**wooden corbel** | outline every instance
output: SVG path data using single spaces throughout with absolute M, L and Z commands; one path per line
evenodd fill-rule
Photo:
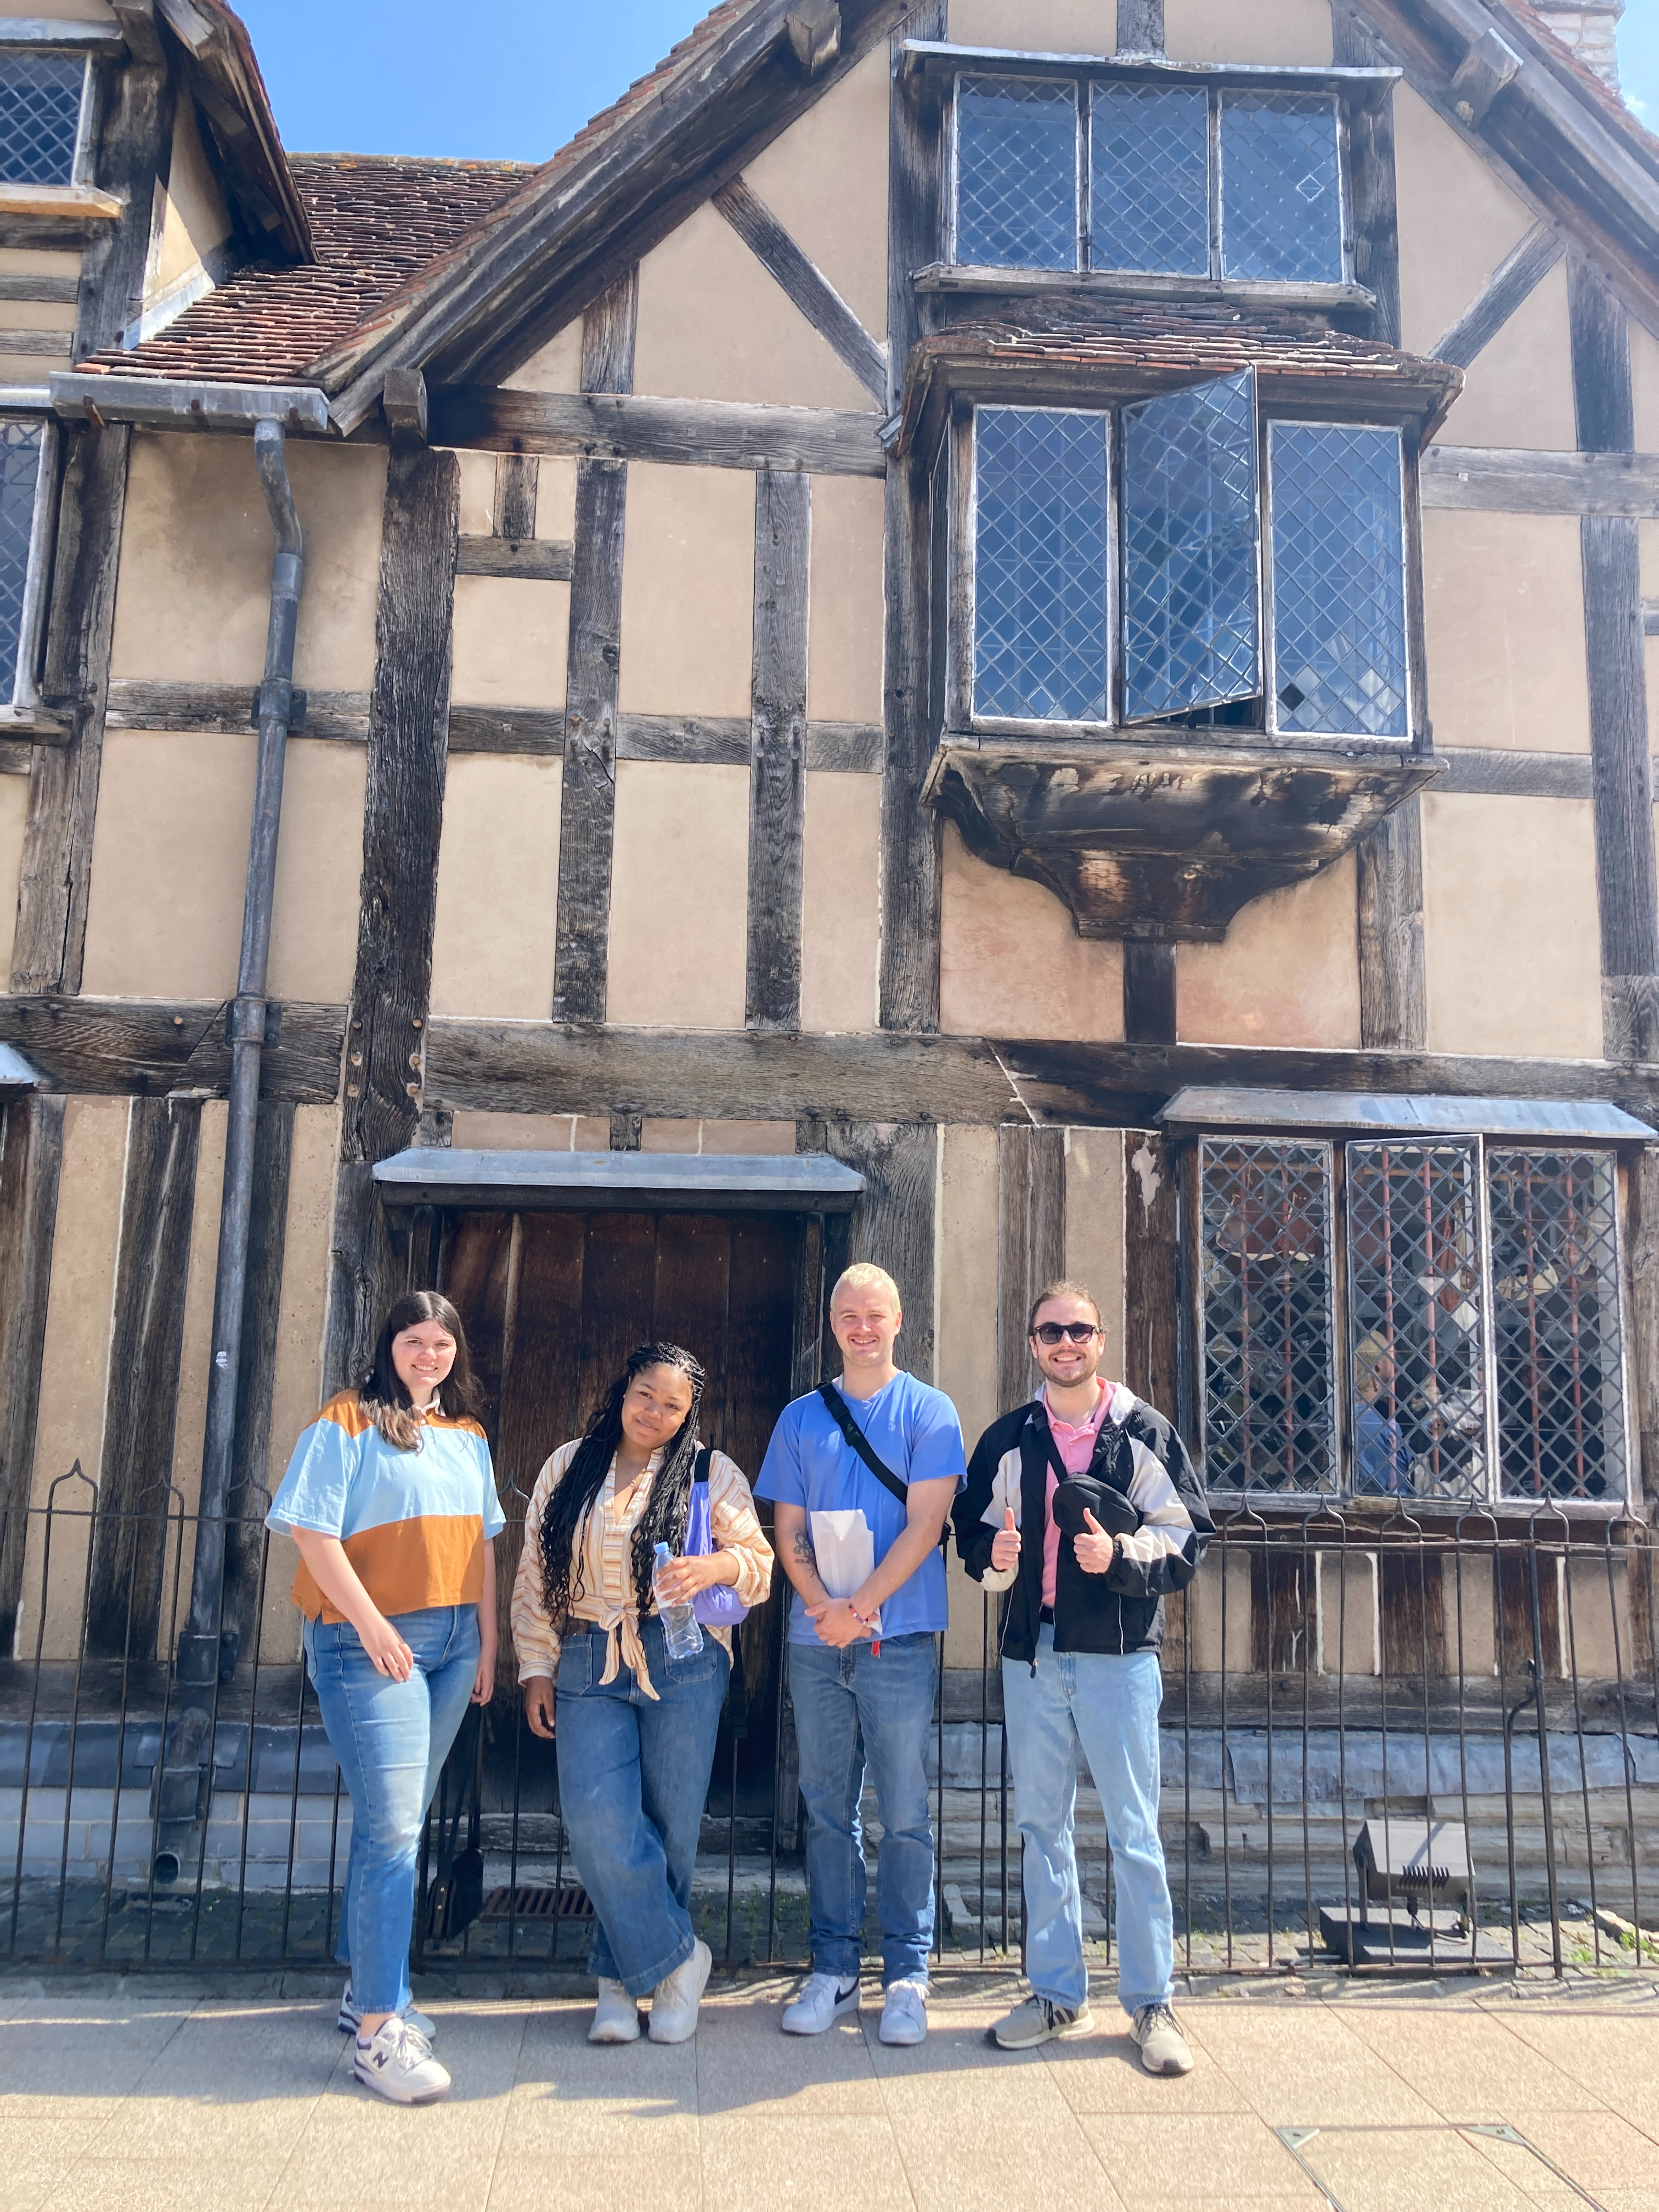
M 837 0 L 799 0 L 784 19 L 792 52 L 803 76 L 810 81 L 833 63 L 842 51 L 842 17 Z
M 382 408 L 392 445 L 402 447 L 426 445 L 428 441 L 428 395 L 422 373 L 416 368 L 393 368 L 387 371 L 382 392 Z
M 1477 128 L 1499 93 L 1511 82 L 1522 66 L 1521 57 L 1505 43 L 1495 28 L 1488 27 L 1471 44 L 1452 80 L 1448 92 L 1456 117 L 1469 128 Z

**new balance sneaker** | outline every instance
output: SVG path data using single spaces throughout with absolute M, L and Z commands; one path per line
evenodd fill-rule
M 587 2040 L 592 2044 L 617 2045 L 638 2040 L 641 2033 L 637 2003 L 621 1982 L 602 1978 L 597 1983 L 598 1997 L 594 2016 L 587 2033 Z
M 362 2014 L 355 1997 L 351 1985 L 349 1981 L 343 1990 L 337 2018 L 337 2027 L 339 2033 L 356 2035 L 361 2032 Z M 416 2008 L 411 2001 L 398 2015 L 429 2043 L 436 2039 L 436 2023 Z
M 1067 2008 L 1033 1994 L 987 2031 L 986 2041 L 1006 2050 L 1025 2050 L 1049 2040 L 1079 2036 L 1091 2033 L 1096 2024 L 1086 2002 L 1078 2008 Z
M 797 2035 L 815 2035 L 825 2032 L 836 2019 L 858 2012 L 860 1998 L 860 1980 L 856 1975 L 844 1981 L 828 1972 L 814 1972 L 808 1977 L 794 2000 L 784 2008 L 781 2023 L 783 2033 Z
M 712 1967 L 712 1952 L 701 1939 L 695 1939 L 693 1954 L 657 1986 L 653 1994 L 648 2036 L 654 2044 L 677 2044 L 689 2039 L 695 2034 L 700 2001 Z
M 386 2100 L 399 2105 L 416 2105 L 429 2102 L 446 2094 L 451 2087 L 451 2075 L 434 2057 L 424 2037 L 398 2015 L 388 2016 L 368 2043 L 359 2038 L 355 2044 L 353 2073 L 356 2081 Z
M 921 2045 L 927 2033 L 927 1984 L 919 1978 L 907 1978 L 894 1981 L 886 1989 L 878 2034 L 882 2043 L 896 2045 Z
M 1129 2032 L 1139 2048 L 1145 2070 L 1155 2075 L 1184 2075 L 1193 2070 L 1194 2063 L 1190 2050 L 1168 2003 L 1144 2005 L 1134 2013 Z

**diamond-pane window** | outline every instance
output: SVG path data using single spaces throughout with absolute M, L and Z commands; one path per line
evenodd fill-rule
M 0 56 L 0 182 L 52 185 L 72 183 L 86 64 L 82 56 L 25 52 Z
M 1209 272 L 1208 96 L 1202 89 L 1097 82 L 1092 97 L 1091 263 L 1094 269 L 1205 276 Z
M 1108 715 L 1107 583 L 1109 441 L 1107 416 L 1078 410 L 981 408 L 975 412 L 975 711 L 981 715 L 1103 721 Z
M 1333 97 L 1279 92 L 1237 91 L 1221 95 L 1222 274 L 1231 278 L 1340 283 L 1343 280 L 1342 220 L 1336 102 Z
M 1606 1153 L 1489 1149 L 1487 1159 L 1501 1493 L 1510 1498 L 1612 1499 L 1626 1494 L 1626 1415 L 1620 1352 L 1619 1262 L 1613 1163 Z
M 1272 515 L 1274 722 L 1280 731 L 1405 738 L 1408 732 L 1401 440 L 1393 429 L 1274 422 L 1269 433 L 1269 485 Z
M 1354 1430 L 1351 1489 L 1359 1495 L 1413 1494 L 1462 1498 L 1485 1496 L 1488 1486 L 1477 1155 L 1473 1143 L 1352 1142 L 1346 1146 L 1351 1407 Z
M 0 703 L 11 702 L 15 694 L 31 537 L 43 433 L 40 424 L 0 420 Z
M 1078 106 L 1074 84 L 1027 79 L 963 76 L 957 82 L 956 260 L 964 265 L 1057 270 L 1076 268 L 1078 254 Z
M 1324 1144 L 1264 1139 L 1200 1143 L 1200 1176 L 1203 1419 L 1207 1480 L 1217 1487 L 1249 1491 L 1322 1492 L 1338 1486 L 1339 1451 L 1334 1368 L 1330 1152 Z
M 1170 714 L 1252 696 L 1259 690 L 1255 372 L 1247 370 L 1124 410 L 1125 671 L 1127 718 L 1133 720 Z

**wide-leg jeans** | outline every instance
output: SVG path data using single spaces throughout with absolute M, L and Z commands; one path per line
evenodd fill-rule
M 790 1643 L 787 1662 L 799 1758 L 799 1784 L 809 1817 L 806 1846 L 811 1953 L 814 1969 L 846 1980 L 860 1972 L 867 1883 L 859 1804 L 867 1767 L 874 1785 L 882 1830 L 877 1881 L 878 1914 L 883 1936 L 883 1986 L 903 1978 L 927 1980 L 934 1925 L 934 1849 L 925 1759 L 937 1684 L 937 1638 L 924 1633 L 883 1639 L 878 1654 L 867 1640 L 842 1647 Z
M 588 1962 L 595 1977 L 619 1982 L 635 1998 L 651 1992 L 692 1954 L 695 1936 L 689 1911 L 700 1827 L 730 1669 L 726 1650 L 705 1631 L 702 1651 L 684 1662 L 667 1659 L 660 1620 L 651 1615 L 641 1625 L 641 1639 L 656 1699 L 647 1698 L 624 1662 L 609 1684 L 604 1683 L 606 1632 L 574 1624 L 562 1643 L 556 1685 L 556 1734 L 562 1814 L 575 1866 L 597 1915 Z
M 1160 1784 L 1158 1717 L 1162 1697 L 1162 1671 L 1157 1652 L 1112 1655 L 1054 1652 L 1052 1625 L 1040 1627 L 1035 1670 L 1026 1661 L 1003 1660 L 1005 1730 L 1024 1851 L 1027 1976 L 1034 1993 L 1068 2010 L 1081 2007 L 1087 1996 L 1079 1887 L 1073 1837 L 1078 1752 L 1080 1747 L 1100 1796 L 1113 1857 L 1120 2002 L 1131 2015 L 1145 2004 L 1169 2002 L 1173 1988 L 1173 1915 L 1158 1819 Z
M 348 1966 L 355 1999 L 362 2012 L 381 2013 L 401 2009 L 410 1999 L 407 1972 L 422 1827 L 472 1692 L 480 1648 L 476 1604 L 426 1608 L 391 1618 L 414 1657 L 410 1678 L 402 1683 L 378 1672 L 350 1623 L 307 1622 L 303 1634 L 307 1658 L 324 1725 L 353 1805 L 352 1832 L 337 1958 Z

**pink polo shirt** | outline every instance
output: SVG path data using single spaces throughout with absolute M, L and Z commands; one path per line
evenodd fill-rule
M 1045 1385 L 1043 1401 L 1058 1454 L 1068 1474 L 1085 1475 L 1090 1467 L 1099 1427 L 1114 1396 L 1112 1386 L 1097 1377 L 1098 1395 L 1093 1412 L 1081 1424 L 1073 1425 L 1053 1413 Z M 1059 1481 L 1051 1466 L 1048 1471 L 1045 1499 L 1044 1543 L 1042 1601 L 1044 1607 L 1054 1607 L 1060 1534 L 1052 1508 Z

